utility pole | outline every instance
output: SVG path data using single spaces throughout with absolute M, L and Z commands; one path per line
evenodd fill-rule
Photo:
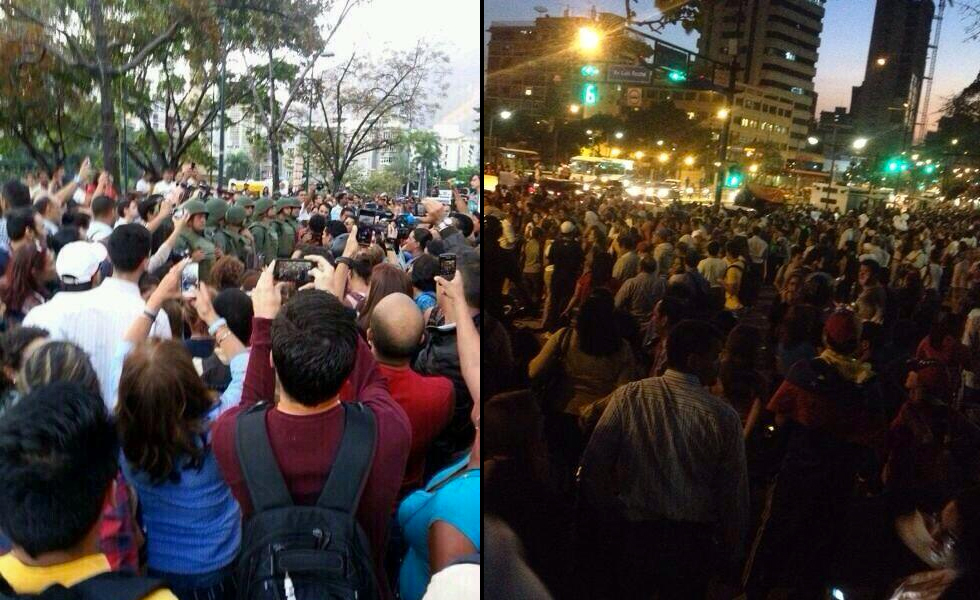
M 309 190 L 310 166 L 310 150 L 311 144 L 310 140 L 312 133 L 312 114 L 313 102 L 312 85 L 314 81 L 312 78 L 308 80 L 310 84 L 310 97 L 308 111 L 308 121 L 307 132 L 306 149 L 304 159 L 304 190 Z
M 834 122 L 832 127 L 831 152 L 831 163 L 829 183 L 826 190 L 826 195 L 824 201 L 825 204 L 829 205 L 831 201 L 831 190 L 834 185 L 837 150 L 837 143 L 838 123 Z
M 728 159 L 728 148 L 731 123 L 734 117 L 734 99 L 736 91 L 736 79 L 739 65 L 738 60 L 741 45 L 742 25 L 746 0 L 738 0 L 738 11 L 736 19 L 735 48 L 729 67 L 728 83 L 725 94 L 727 113 L 720 138 L 718 161 L 720 165 L 717 171 L 714 202 L 715 211 L 720 210 L 722 193 L 725 177 L 725 166 Z M 753 48 L 748 48 L 747 53 L 751 52 Z

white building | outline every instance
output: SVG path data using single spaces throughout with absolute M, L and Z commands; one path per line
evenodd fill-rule
M 460 126 L 456 124 L 438 124 L 433 128 L 439 138 L 441 154 L 440 162 L 443 169 L 454 171 L 464 167 L 476 165 L 479 161 L 479 142 L 476 135 L 462 131 Z

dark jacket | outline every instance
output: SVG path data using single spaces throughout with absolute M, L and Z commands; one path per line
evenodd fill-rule
M 554 271 L 551 286 L 558 288 L 564 287 L 573 288 L 582 268 L 584 257 L 581 247 L 575 239 L 561 237 L 556 240 L 549 249 L 548 260 L 554 267 Z
M 438 455 L 438 459 L 431 454 L 426 466 L 429 471 L 440 468 L 434 461 L 447 464 L 453 455 L 471 446 L 475 432 L 470 417 L 473 401 L 462 376 L 457 348 L 456 330 L 454 326 L 441 325 L 443 319 L 436 310 L 426 329 L 425 341 L 414 359 L 412 366 L 415 371 L 424 375 L 437 375 L 447 377 L 452 381 L 455 392 L 455 406 L 450 424 L 435 441 L 433 451 Z M 494 318 L 482 314 L 474 317 L 474 322 L 481 335 L 482 356 L 481 361 L 481 371 L 489 376 L 485 381 L 494 383 L 481 385 L 481 394 L 488 398 L 507 387 L 506 379 L 514 368 L 509 336 L 505 328 Z

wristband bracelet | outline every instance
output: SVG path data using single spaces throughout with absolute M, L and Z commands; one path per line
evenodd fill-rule
M 220 318 L 213 323 L 213 324 L 209 326 L 208 331 L 209 335 L 213 336 L 219 331 L 221 327 L 227 326 L 227 322 L 225 318 Z
M 226 328 L 223 334 L 219 335 L 216 339 L 216 344 L 220 346 L 226 339 L 232 335 L 231 330 Z
M 154 323 L 157 317 L 158 313 L 152 312 L 148 310 L 144 310 L 142 314 L 142 316 L 146 317 L 152 323 Z

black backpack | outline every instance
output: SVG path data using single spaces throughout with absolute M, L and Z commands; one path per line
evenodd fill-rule
M 24 600 L 28 599 L 47 600 L 140 600 L 165 586 L 162 580 L 134 576 L 128 573 L 116 572 L 106 572 L 84 580 L 68 588 L 58 584 L 50 586 L 39 594 L 17 594 L 6 580 L 0 577 L 0 600 Z
M 312 506 L 297 506 L 293 502 L 269 442 L 265 420 L 268 403 L 262 403 L 239 416 L 237 421 L 236 448 L 244 479 L 253 504 L 253 514 L 244 524 L 236 575 L 240 600 L 324 600 L 377 599 L 379 595 L 369 543 L 355 517 L 360 498 L 373 462 L 376 434 L 375 418 L 372 412 L 361 404 L 342 403 L 345 413 L 344 434 L 333 466 L 316 504 Z

